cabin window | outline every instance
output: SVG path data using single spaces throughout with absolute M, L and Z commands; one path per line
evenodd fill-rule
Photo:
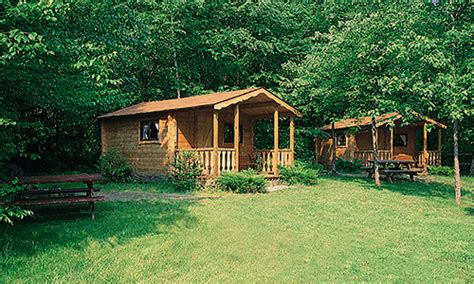
M 347 139 L 345 133 L 337 133 L 336 142 L 337 147 L 346 147 L 347 145 Z
M 224 143 L 234 143 L 234 129 L 233 124 L 224 124 Z M 239 143 L 242 144 L 243 142 L 243 128 L 241 124 L 239 126 Z
M 141 121 L 140 124 L 140 141 L 159 141 L 159 121 L 157 120 L 149 120 L 147 121 Z
M 407 135 L 405 134 L 395 134 L 394 137 L 393 145 L 399 147 L 406 147 L 407 145 Z

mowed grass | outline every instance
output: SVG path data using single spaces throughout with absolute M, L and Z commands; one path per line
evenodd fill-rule
M 153 282 L 157 281 L 194 282 L 218 282 L 355 281 L 470 282 L 474 277 L 474 225 L 473 178 L 465 179 L 463 206 L 454 205 L 451 179 L 440 178 L 429 184 L 404 182 L 385 185 L 380 189 L 374 188 L 371 182 L 365 179 L 323 177 L 315 187 L 298 187 L 269 194 L 246 195 L 226 194 L 222 197 L 196 202 L 108 202 L 97 205 L 97 220 L 91 221 L 86 214 L 48 214 L 10 226 L 0 225 L 1 267 L 0 282 L 48 282 L 52 281 L 71 282 Z

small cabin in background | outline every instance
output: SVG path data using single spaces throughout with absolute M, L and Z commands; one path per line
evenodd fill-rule
M 302 115 L 295 109 L 262 87 L 167 100 L 140 103 L 99 117 L 101 125 L 101 141 L 103 153 L 115 148 L 129 162 L 135 175 L 163 175 L 169 173 L 171 162 L 184 150 L 196 152 L 202 166 L 204 175 L 217 175 L 225 171 L 236 171 L 253 167 L 257 167 L 269 176 L 278 174 L 277 165 L 291 165 L 294 161 L 294 117 Z M 274 127 L 274 149 L 254 149 L 254 122 L 263 119 L 272 119 Z M 290 141 L 288 149 L 280 149 L 278 136 L 279 122 L 280 118 L 288 118 L 290 122 L 289 127 Z
M 379 159 L 384 160 L 415 160 L 417 167 L 426 168 L 427 165 L 441 165 L 442 129 L 446 129 L 446 126 L 434 120 L 415 114 L 419 121 L 405 125 L 403 123 L 403 117 L 398 113 L 394 112 L 378 116 L 376 119 Z M 336 156 L 348 161 L 360 160 L 364 166 L 368 165 L 368 160 L 373 160 L 373 152 L 371 126 L 371 116 L 358 118 L 341 120 L 334 124 L 336 140 Z M 334 147 L 332 137 L 325 139 L 316 138 L 316 157 L 317 161 L 327 166 L 331 164 Z M 328 124 L 321 128 L 331 136 L 332 130 L 332 125 Z M 428 128 L 433 128 L 438 130 L 428 132 Z M 428 143 L 429 138 L 436 138 L 429 141 L 434 143 Z

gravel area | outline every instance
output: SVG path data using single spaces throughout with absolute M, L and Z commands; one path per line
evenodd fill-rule
M 191 201 L 198 201 L 208 199 L 214 199 L 220 197 L 210 197 L 191 195 L 185 194 L 163 193 L 148 192 L 130 191 L 109 191 L 100 193 L 105 197 L 105 201 L 136 201 L 147 200 L 151 201 L 156 200 L 168 200 Z

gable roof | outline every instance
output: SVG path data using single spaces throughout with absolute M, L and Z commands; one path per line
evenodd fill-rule
M 344 129 L 354 127 L 360 127 L 367 126 L 371 125 L 371 116 L 367 116 L 363 117 L 357 118 L 352 118 L 341 120 L 334 123 L 334 129 Z M 394 121 L 401 119 L 402 115 L 397 112 L 390 112 L 392 113 L 387 113 L 376 117 L 376 126 L 378 127 L 384 125 L 393 120 Z M 422 120 L 435 125 L 441 128 L 446 128 L 445 125 L 434 120 L 423 116 L 413 111 L 413 115 L 421 119 Z M 332 128 L 331 124 L 328 124 L 322 127 L 323 130 L 331 130 Z
M 270 92 L 263 88 L 249 88 L 241 90 L 215 93 L 182 98 L 147 102 L 141 103 L 99 116 L 98 118 L 100 119 L 112 117 L 127 116 L 141 114 L 177 110 L 200 107 L 213 106 L 214 109 L 219 110 L 231 105 L 259 96 L 264 96 L 268 99 L 277 103 L 287 111 L 301 117 L 301 113 L 282 100 L 277 97 Z

